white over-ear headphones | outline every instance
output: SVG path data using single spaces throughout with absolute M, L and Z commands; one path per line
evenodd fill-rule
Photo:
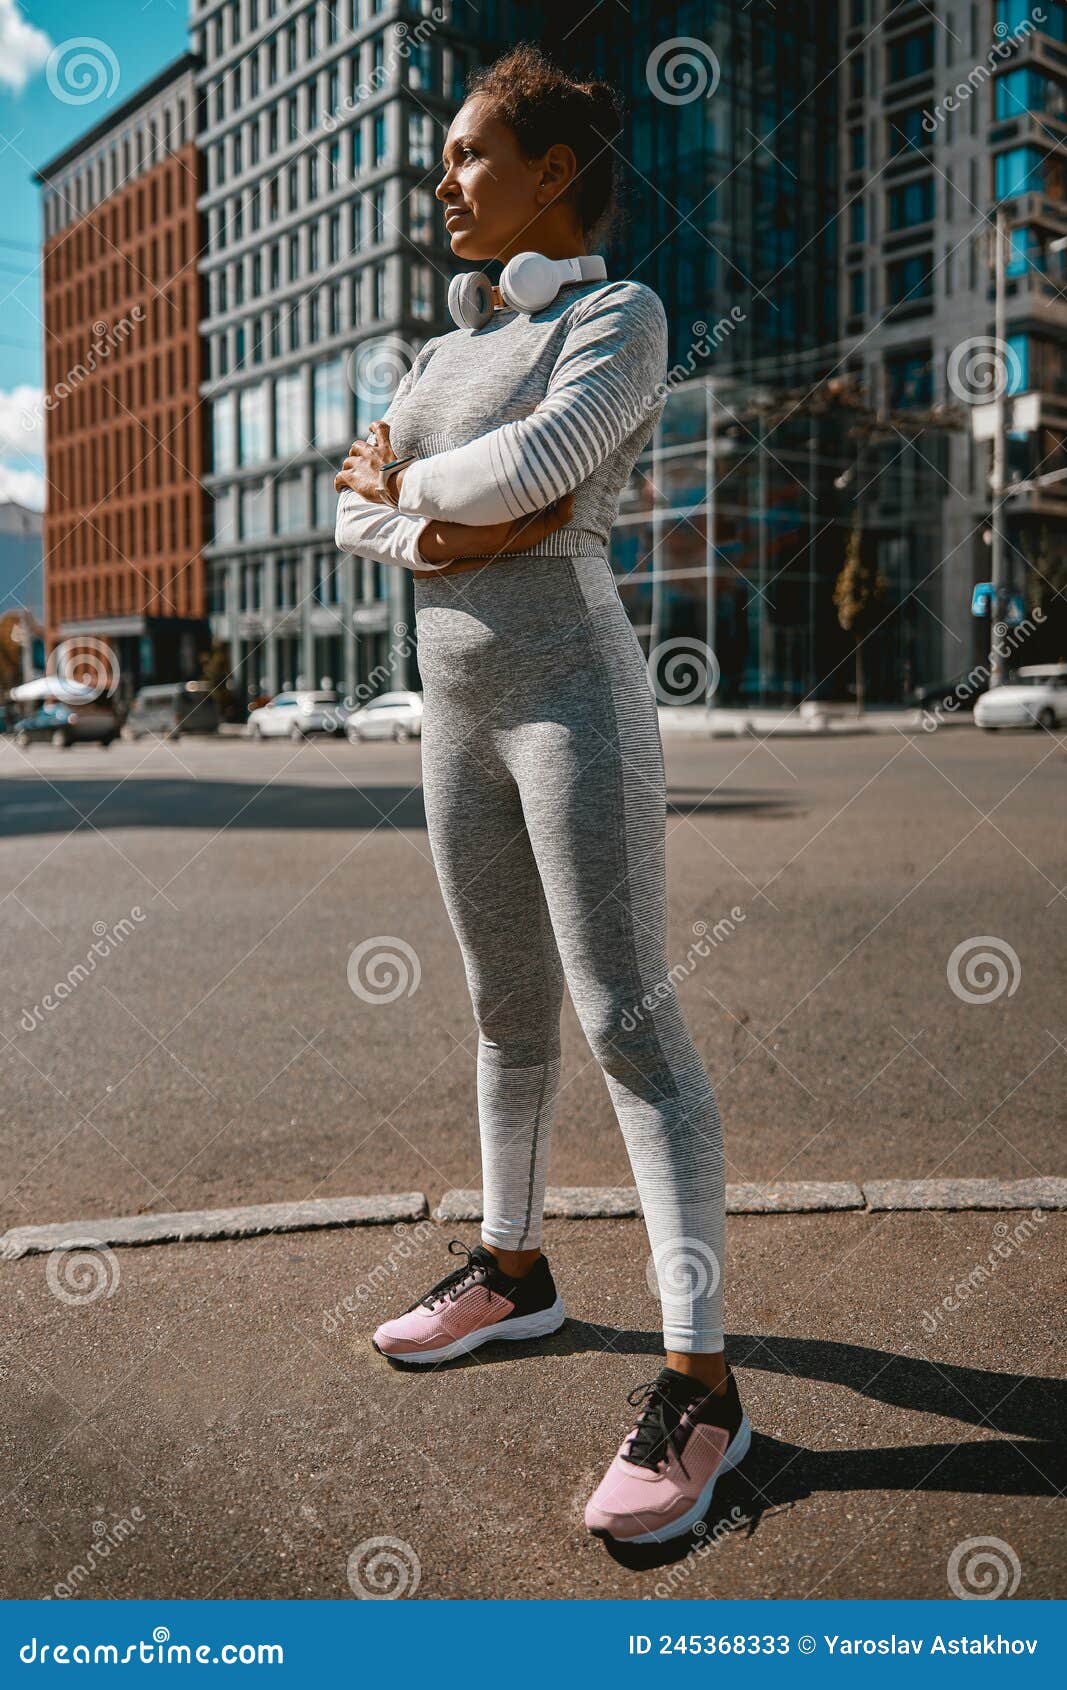
M 561 288 L 568 283 L 605 280 L 607 275 L 605 261 L 601 255 L 583 255 L 554 261 L 537 252 L 524 252 L 516 255 L 505 265 L 498 284 L 499 294 L 507 307 L 528 314 L 544 309 L 553 302 Z M 483 272 L 467 272 L 455 276 L 449 285 L 448 310 L 457 326 L 478 329 L 491 319 L 493 312 L 493 285 Z

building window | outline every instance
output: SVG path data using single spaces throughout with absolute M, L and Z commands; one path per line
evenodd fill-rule
M 865 311 L 866 305 L 865 273 L 862 269 L 849 273 L 849 307 L 851 315 L 862 315 Z
M 262 538 L 269 534 L 271 520 L 268 487 L 265 482 L 241 488 L 240 499 L 240 527 L 242 540 Z
M 433 273 L 428 264 L 416 263 L 411 266 L 411 309 L 413 317 L 427 321 L 433 317 Z
M 995 156 L 995 193 L 997 199 L 1013 198 L 1028 193 L 1041 191 L 1044 185 L 1044 154 L 1035 146 L 1022 146 Z
M 215 473 L 225 472 L 235 467 L 234 410 L 234 395 L 226 394 L 219 397 L 212 402 L 211 414 L 212 424 L 212 462 Z
M 409 235 L 412 241 L 424 244 L 430 243 L 434 238 L 434 198 L 428 189 L 416 188 L 409 198 Z
M 328 155 L 329 186 L 331 190 L 337 189 L 341 183 L 341 153 L 340 142 L 335 140 L 329 144 Z
M 1034 10 L 1029 0 L 997 0 L 997 22 L 1004 25 L 1008 31 L 1014 31 L 1022 27 L 1032 29 L 1034 22 Z M 1045 15 L 1038 27 L 1040 31 L 1061 42 L 1067 41 L 1067 8 L 1058 0 L 1047 0 L 1041 8 Z
M 849 239 L 852 244 L 862 244 L 865 239 L 866 228 L 865 205 L 863 199 L 856 199 L 851 204 L 849 210 Z
M 357 121 L 351 132 L 351 173 L 354 178 L 361 172 L 363 163 L 362 134 L 362 125 Z
M 424 113 L 411 113 L 408 120 L 408 146 L 409 162 L 414 166 L 421 169 L 431 169 L 434 162 L 434 136 L 432 119 Z
M 370 234 L 371 244 L 376 245 L 384 241 L 385 237 L 385 218 L 386 196 L 384 187 L 374 190 L 370 197 L 371 217 L 371 230 Z
M 933 24 L 923 27 L 890 43 L 887 49 L 888 67 L 888 81 L 897 81 L 921 74 L 933 68 L 934 58 Z
M 341 213 L 335 211 L 330 216 L 328 222 L 328 260 L 331 265 L 336 265 L 341 259 Z
M 850 169 L 859 171 L 865 167 L 865 130 L 861 127 L 851 131 L 849 135 L 849 147 Z
M 344 359 L 336 358 L 316 366 L 313 372 L 313 414 L 314 444 L 322 448 L 346 445 L 350 437 L 349 410 L 347 400 L 348 391 L 344 377 Z
M 242 466 L 253 465 L 264 461 L 271 455 L 269 435 L 269 398 L 266 384 L 261 382 L 241 390 L 239 397 L 239 435 L 238 450 L 239 462 Z
M 380 111 L 375 115 L 373 132 L 374 138 L 374 145 L 373 162 L 376 167 L 386 162 L 387 156 L 387 130 L 386 115 L 384 111 Z
M 303 480 L 299 475 L 280 479 L 276 482 L 277 500 L 277 532 L 285 534 L 302 531 L 307 528 Z
M 933 396 L 932 383 L 932 365 L 929 349 L 921 351 L 906 352 L 889 356 L 885 361 L 886 388 L 889 405 L 894 409 L 904 409 L 931 405 Z
M 896 230 L 931 221 L 934 215 L 934 192 L 933 177 L 927 177 L 890 189 L 887 196 L 889 229 Z
M 909 256 L 889 264 L 887 268 L 888 299 L 890 306 L 919 301 L 931 297 L 933 290 L 932 265 L 932 253 L 922 253 Z
M 305 379 L 302 371 L 293 371 L 279 376 L 275 383 L 276 452 L 279 457 L 287 458 L 305 450 L 308 444 L 308 434 L 305 395 Z

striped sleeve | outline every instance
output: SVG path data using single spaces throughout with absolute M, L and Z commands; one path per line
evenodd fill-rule
M 626 283 L 601 290 L 576 311 L 543 398 L 529 416 L 502 426 L 461 447 L 418 460 L 403 473 L 399 509 L 406 514 L 481 525 L 506 521 L 538 511 L 579 487 L 644 422 L 649 436 L 663 407 L 667 357 L 667 325 L 662 303 L 653 291 L 639 284 Z

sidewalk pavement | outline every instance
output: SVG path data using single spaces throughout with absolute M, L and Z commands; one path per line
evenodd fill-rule
M 713 706 L 710 711 L 702 705 L 660 706 L 659 713 L 661 732 L 678 732 L 707 737 L 820 737 L 848 734 L 930 733 L 932 721 L 938 727 L 972 725 L 970 713 L 942 714 L 935 719 L 931 713 L 914 708 L 874 708 L 858 718 L 849 705 L 824 705 L 807 702 L 791 709 L 735 708 Z
M 364 1579 L 418 1597 L 939 1598 L 975 1589 L 991 1567 L 1006 1596 L 1061 1598 L 1065 1588 L 1062 1338 L 1067 1221 L 1062 1213 L 845 1212 L 732 1217 L 727 1268 L 728 1352 L 757 1435 L 744 1469 L 723 1482 L 704 1535 L 657 1550 L 612 1551 L 583 1531 L 581 1509 L 630 1423 L 626 1395 L 659 1367 L 658 1305 L 646 1282 L 647 1239 L 636 1219 L 548 1221 L 544 1241 L 571 1318 L 558 1335 L 532 1344 L 492 1344 L 463 1362 L 425 1372 L 394 1370 L 367 1342 L 379 1320 L 413 1303 L 453 1263 L 445 1248 L 453 1233 L 474 1243 L 476 1226 L 420 1221 L 244 1239 L 53 1253 L 6 1261 L 0 1353 L 8 1406 L 2 1431 L 9 1526 L 3 1596 L 349 1598 Z

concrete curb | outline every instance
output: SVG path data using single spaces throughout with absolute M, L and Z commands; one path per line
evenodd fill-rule
M 186 1241 L 235 1239 L 271 1233 L 416 1221 L 430 1215 L 428 1200 L 421 1191 L 373 1196 L 328 1198 L 214 1210 L 83 1220 L 13 1228 L 0 1237 L 0 1261 L 80 1246 L 132 1246 Z M 730 1184 L 726 1188 L 727 1213 L 788 1215 L 838 1211 L 863 1212 L 1067 1210 L 1067 1177 L 1041 1176 L 1020 1180 L 973 1179 L 800 1182 Z M 544 1216 L 555 1219 L 641 1218 L 642 1210 L 635 1188 L 547 1188 Z M 446 1190 L 432 1215 L 439 1222 L 472 1222 L 482 1220 L 482 1192 L 475 1189 Z
M 1040 1209 L 1051 1210 L 1067 1209 L 1067 1178 L 1051 1176 L 1020 1180 L 973 1179 L 865 1181 L 862 1185 L 852 1182 L 798 1182 L 727 1184 L 726 1211 L 735 1214 L 795 1214 L 841 1210 L 875 1212 L 927 1210 L 953 1211 Z M 642 1211 L 633 1188 L 550 1188 L 546 1190 L 545 1218 L 603 1218 L 640 1216 Z M 441 1221 L 474 1221 L 482 1219 L 482 1193 L 478 1190 L 453 1190 L 446 1192 L 432 1214 Z
M 212 1210 L 84 1220 L 14 1228 L 0 1238 L 0 1258 L 8 1260 L 89 1243 L 112 1246 L 243 1238 L 269 1233 L 358 1225 L 374 1225 L 417 1220 L 428 1214 L 428 1201 L 422 1192 L 374 1196 L 330 1198 Z

